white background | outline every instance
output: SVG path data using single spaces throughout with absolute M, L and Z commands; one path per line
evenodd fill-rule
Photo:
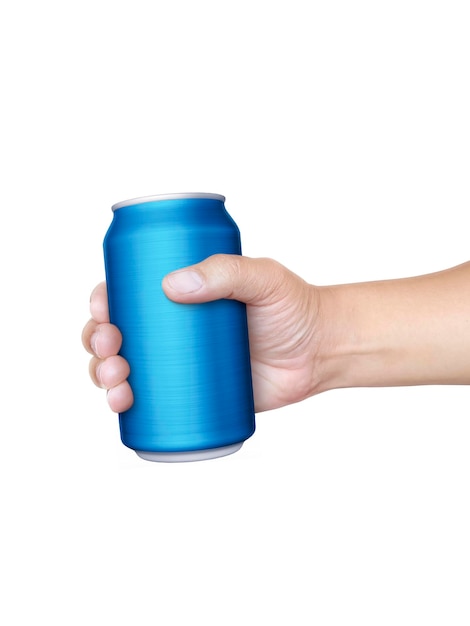
M 0 253 L 2 288 L 1 549 L 2 597 L 0 615 L 3 624 L 188 624 L 402 625 L 470 624 L 470 393 L 467 387 L 337 390 L 257 417 L 257 432 L 236 455 L 206 463 L 167 465 L 144 462 L 120 443 L 116 418 L 88 377 L 88 357 L 79 342 L 92 287 L 104 277 L 101 246 L 114 202 L 141 195 L 183 191 L 224 193 L 228 210 L 240 227 L 245 255 L 273 257 L 314 284 L 329 284 L 413 275 L 443 269 L 470 259 L 468 226 L 470 146 L 470 18 L 466 1 L 197 1 L 4 2 L 0 11 L 1 95 L 1 206 Z

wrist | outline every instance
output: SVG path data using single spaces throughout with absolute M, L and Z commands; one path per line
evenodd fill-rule
M 381 329 L 380 310 L 370 301 L 371 295 L 361 284 L 330 286 L 318 288 L 319 305 L 318 340 L 316 358 L 316 376 L 315 393 L 342 388 L 373 386 L 379 386 L 384 383 L 381 379 L 387 370 L 387 363 L 400 358 L 391 338 Z

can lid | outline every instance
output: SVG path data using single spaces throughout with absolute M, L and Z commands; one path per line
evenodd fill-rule
M 115 211 L 121 208 L 132 205 L 165 200 L 182 199 L 211 199 L 218 200 L 225 203 L 225 197 L 219 194 L 198 192 L 189 192 L 187 193 L 174 193 L 140 197 L 124 201 L 117 203 L 112 206 L 112 211 Z

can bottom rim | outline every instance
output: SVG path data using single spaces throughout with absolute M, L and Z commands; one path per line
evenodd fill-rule
M 138 456 L 145 460 L 156 462 L 165 462 L 169 463 L 176 462 L 188 462 L 208 460 L 225 456 L 235 453 L 243 446 L 243 441 L 235 444 L 216 448 L 201 450 L 178 452 L 167 452 L 135 451 Z

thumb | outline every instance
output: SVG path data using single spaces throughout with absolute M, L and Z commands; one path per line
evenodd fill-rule
M 224 298 L 238 300 L 245 303 L 260 304 L 279 289 L 290 272 L 275 261 L 268 259 L 257 259 L 236 255 L 216 254 L 195 265 L 183 268 L 169 274 L 163 279 L 162 286 L 166 295 L 173 301 L 184 303 L 194 303 L 205 302 Z

